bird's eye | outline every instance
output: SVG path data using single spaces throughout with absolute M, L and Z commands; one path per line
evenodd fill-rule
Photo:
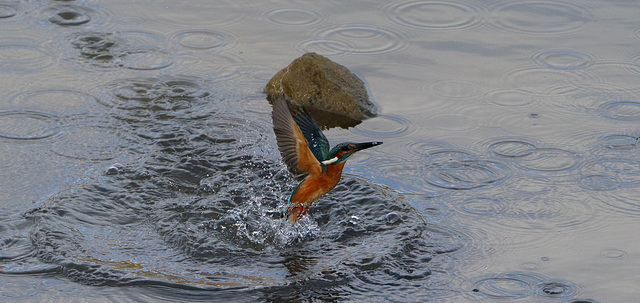
M 349 145 L 347 145 L 343 147 L 342 150 L 345 151 L 349 151 L 350 149 Z

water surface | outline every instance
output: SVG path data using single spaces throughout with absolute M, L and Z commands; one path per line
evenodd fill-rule
M 349 2 L 155 1 L 0 1 L 0 183 L 0 297 L 4 301 L 29 302 L 64 301 L 151 302 L 246 301 L 509 302 L 633 302 L 637 296 L 639 247 L 635 235 L 640 214 L 639 184 L 640 65 L 638 7 L 623 1 L 437 1 Z M 287 196 L 296 184 L 280 161 L 270 119 L 271 110 L 261 91 L 272 75 L 305 52 L 316 52 L 348 67 L 366 82 L 373 101 L 381 107 L 381 115 L 349 129 L 331 129 L 326 134 L 333 144 L 343 141 L 385 141 L 384 145 L 357 155 L 348 162 L 342 182 L 311 209 L 311 216 L 292 226 L 280 216 Z

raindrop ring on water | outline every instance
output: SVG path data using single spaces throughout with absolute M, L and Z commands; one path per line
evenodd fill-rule
M 411 127 L 411 122 L 408 120 L 399 116 L 391 115 L 380 115 L 374 119 L 366 121 L 359 125 L 354 127 L 353 131 L 357 133 L 372 137 L 397 137 L 408 132 Z
M 574 287 L 569 284 L 561 282 L 555 281 L 546 282 L 540 283 L 534 286 L 534 294 L 544 297 L 550 298 L 569 297 L 574 295 L 576 291 L 575 287 Z
M 481 25 L 485 19 L 481 17 L 484 9 L 472 5 L 468 3 L 451 1 L 421 1 L 405 1 L 394 3 L 384 8 L 386 15 L 391 21 L 400 25 L 416 29 L 433 30 L 458 30 L 471 28 Z
M 95 11 L 86 7 L 74 5 L 58 5 L 54 6 L 48 7 L 43 10 L 42 17 L 46 23 L 66 27 L 80 26 L 88 23 L 92 21 Z
M 540 65 L 547 68 L 563 70 L 572 70 L 581 69 L 587 67 L 593 63 L 594 59 L 590 54 L 573 50 L 546 50 L 538 53 L 533 56 L 533 60 Z
M 18 13 L 18 8 L 12 4 L 6 3 L 0 3 L 0 19 L 9 18 L 16 16 Z
M 175 40 L 177 44 L 183 47 L 195 50 L 209 50 L 226 48 L 235 40 L 230 34 L 218 31 L 202 30 L 190 30 L 186 31 L 183 31 L 175 35 L 173 39 Z
M 626 101 L 612 101 L 604 103 L 600 106 L 599 110 L 605 117 L 617 120 L 628 121 L 636 121 L 640 120 L 640 102 L 636 101 Z
M 45 139 L 53 136 L 59 133 L 59 125 L 55 116 L 47 113 L 34 111 L 8 110 L 10 111 L 0 111 L 0 138 L 8 139 L 29 141 Z
M 503 213 L 505 212 L 507 207 L 505 203 L 499 200 L 487 197 L 475 197 L 464 200 L 460 206 L 462 210 L 468 213 L 476 215 L 489 215 L 487 216 Z
M 98 99 L 95 97 L 82 92 L 68 89 L 42 89 L 44 90 L 29 91 L 19 95 L 11 101 L 12 104 L 22 106 L 20 107 L 42 110 L 53 113 L 64 114 L 73 113 L 73 114 L 86 112 L 87 108 L 99 103 Z
M 296 8 L 280 8 L 278 9 L 271 9 L 266 11 L 262 13 L 263 18 L 269 22 L 282 25 L 293 26 L 306 26 L 316 24 L 321 22 L 324 20 L 321 14 L 315 11 L 310 10 L 306 9 Z
M 573 153 L 565 150 L 553 148 L 536 148 L 533 153 L 518 159 L 515 163 L 517 167 L 521 169 L 539 172 L 565 172 L 573 170 L 577 167 L 579 162 L 577 156 Z
M 575 3 L 559 1 L 529 0 L 527 1 L 506 1 L 496 6 L 489 10 L 494 16 L 494 26 L 499 29 L 517 33 L 533 35 L 560 35 L 574 32 L 582 28 L 587 24 L 594 19 L 587 8 Z
M 619 134 L 608 135 L 604 136 L 599 139 L 601 145 L 606 148 L 612 150 L 617 150 L 622 151 L 629 150 L 633 150 L 638 148 L 638 137 L 634 136 L 625 135 Z
M 503 157 L 511 158 L 515 158 L 524 157 L 530 155 L 535 152 L 536 147 L 534 143 L 519 139 L 513 138 L 515 139 L 506 139 L 502 140 L 492 143 L 489 147 L 489 152 L 495 155 Z
M 40 46 L 34 45 L 0 45 L 0 71 L 19 72 L 30 72 L 42 70 L 54 64 L 53 57 L 48 52 L 41 50 Z
M 500 183 L 509 177 L 510 172 L 507 167 L 497 162 L 472 159 L 470 160 L 457 161 L 453 160 L 434 163 L 422 169 L 422 173 L 427 183 L 434 186 L 442 188 L 461 190 L 473 189 Z
M 394 31 L 376 26 L 367 24 L 343 24 L 323 29 L 317 36 L 323 40 L 349 42 L 346 44 L 334 44 L 336 43 L 327 44 L 327 47 L 334 48 L 334 51 L 338 51 L 344 53 L 356 53 L 379 54 L 396 52 L 403 48 L 407 45 L 403 35 Z

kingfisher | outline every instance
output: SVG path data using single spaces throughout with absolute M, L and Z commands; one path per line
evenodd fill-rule
M 288 103 L 284 94 L 274 96 L 272 117 L 273 121 L 273 126 L 281 156 L 289 171 L 297 179 L 303 179 L 295 188 L 288 199 L 289 205 L 286 212 L 291 222 L 295 222 L 298 218 L 307 214 L 312 203 L 336 187 L 341 177 L 343 168 L 347 159 L 357 152 L 368 148 L 382 144 L 382 142 L 366 142 L 362 143 L 346 142 L 338 144 L 331 149 L 328 141 L 309 112 L 303 107 L 298 107 L 293 113 L 289 110 Z

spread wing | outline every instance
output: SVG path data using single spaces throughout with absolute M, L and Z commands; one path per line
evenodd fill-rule
M 307 140 L 294 120 L 290 112 L 284 95 L 279 95 L 274 98 L 272 115 L 274 131 L 277 141 L 279 150 L 283 159 L 289 170 L 297 179 L 308 174 L 320 174 L 322 170 L 320 162 L 311 150 Z
M 293 118 L 296 123 L 309 144 L 309 147 L 319 162 L 327 160 L 330 150 L 330 146 L 328 141 L 309 112 L 302 107 L 301 106 L 298 110 L 293 112 Z

